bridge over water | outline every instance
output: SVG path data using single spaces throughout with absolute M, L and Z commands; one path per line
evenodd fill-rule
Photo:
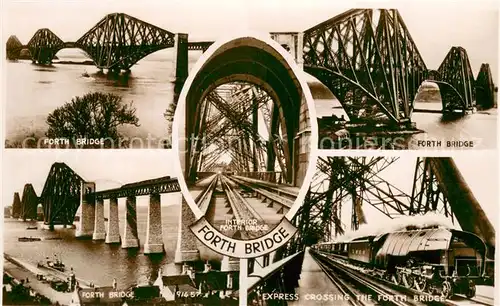
M 428 69 L 401 15 L 394 9 L 351 9 L 298 34 L 301 39 L 283 43 L 286 49 L 297 55 L 297 61 L 304 66 L 305 71 L 318 79 L 338 98 L 352 123 L 385 122 L 390 126 L 410 126 L 415 96 L 422 82 L 426 80 L 437 84 L 440 90 L 444 112 L 469 112 L 475 107 L 488 108 L 495 106 L 496 90 L 488 63 L 483 63 L 478 75 L 474 78 L 466 50 L 459 46 L 452 47 L 437 70 Z M 187 42 L 187 36 L 183 35 L 179 38 L 173 33 L 123 13 L 113 13 L 106 16 L 74 42 L 64 42 L 53 32 L 47 28 L 38 30 L 25 46 L 14 35 L 9 38 L 6 45 L 7 59 L 17 59 L 22 49 L 28 48 L 33 62 L 49 65 L 58 51 L 65 48 L 81 48 L 99 69 L 128 70 L 141 59 L 156 51 L 178 45 L 177 70 L 188 70 L 184 53 L 188 50 L 199 50 L 206 51 L 213 42 Z M 286 36 L 276 32 L 273 37 L 278 40 Z M 182 84 L 184 75 L 177 75 Z
M 144 252 L 148 254 L 164 252 L 161 222 L 160 194 L 180 192 L 180 189 L 176 178 L 164 177 L 126 184 L 118 188 L 96 191 L 96 184 L 85 180 L 64 163 L 54 163 L 51 168 L 46 179 L 41 195 L 37 196 L 31 184 L 26 184 L 23 191 L 22 200 L 19 200 L 19 194 L 15 192 L 12 208 L 12 217 L 24 220 L 37 220 L 37 208 L 40 204 L 43 208 L 43 224 L 53 230 L 56 225 L 65 227 L 73 225 L 79 208 L 80 209 L 79 220 L 75 235 L 82 238 L 87 237 L 97 240 L 104 240 L 108 244 L 121 243 L 123 248 L 136 248 L 140 247 L 137 232 L 136 203 L 136 197 L 149 195 L 147 240 L 144 246 Z M 126 198 L 126 226 L 124 232 L 121 236 L 119 232 L 118 203 L 118 198 Z M 109 200 L 109 213 L 107 227 L 105 229 L 104 204 L 104 199 Z

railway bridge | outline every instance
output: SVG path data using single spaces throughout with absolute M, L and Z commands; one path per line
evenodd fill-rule
M 342 255 L 337 259 L 328 258 L 310 251 L 309 247 L 337 241 L 353 243 L 343 256 L 370 256 L 364 250 L 352 251 L 355 246 L 359 248 L 366 244 L 370 236 L 381 237 L 385 233 L 437 226 L 453 226 L 480 238 L 482 242 L 473 237 L 472 243 L 482 255 L 477 274 L 475 282 L 484 286 L 480 289 L 486 291 L 494 277 L 495 230 L 482 205 L 475 196 L 452 158 L 436 157 L 416 158 L 411 193 L 404 192 L 401 183 L 388 181 L 387 171 L 394 167 L 403 167 L 398 157 L 337 157 L 319 156 L 316 171 L 303 204 L 292 221 L 299 230 L 286 246 L 278 250 L 261 268 L 250 268 L 248 296 L 255 301 L 261 301 L 264 293 L 277 292 L 302 295 L 299 301 L 290 302 L 291 305 L 308 305 L 303 295 L 328 292 L 340 296 L 346 294 L 355 299 L 358 295 L 370 295 L 374 300 L 387 293 L 404 295 L 409 293 L 424 295 L 427 287 L 414 278 L 390 279 L 376 280 L 377 272 L 342 263 Z M 440 287 L 435 291 L 449 299 L 448 292 Z M 487 302 L 470 302 L 493 305 L 492 295 Z M 398 246 L 413 247 L 402 240 Z M 362 292 L 356 290 L 364 287 L 369 288 Z M 346 285 L 346 281 L 359 286 Z M 348 304 L 345 300 L 338 304 Z
M 467 51 L 459 46 L 452 46 L 439 67 L 428 68 L 419 52 L 418 47 L 399 12 L 394 9 L 351 9 L 304 31 L 297 34 L 301 39 L 282 44 L 290 52 L 300 55 L 297 59 L 307 73 L 315 77 L 329 89 L 341 103 L 347 115 L 349 123 L 358 126 L 371 126 L 375 123 L 393 129 L 412 129 L 411 117 L 415 108 L 414 101 L 421 84 L 425 81 L 435 82 L 440 90 L 443 113 L 470 112 L 477 107 L 485 109 L 495 107 L 498 88 L 494 83 L 489 64 L 483 62 L 477 76 L 473 75 Z M 78 39 L 72 42 L 65 42 L 49 29 L 39 29 L 25 46 L 13 34 L 6 43 L 7 59 L 18 59 L 22 48 L 28 48 L 33 62 L 49 65 L 58 51 L 65 48 L 80 48 L 93 60 L 96 67 L 113 71 L 128 70 L 142 58 L 154 52 L 177 45 L 176 57 L 177 72 L 187 69 L 187 57 L 183 54 L 188 50 L 201 50 L 205 52 L 213 42 L 187 42 L 187 35 L 178 35 L 124 13 L 115 13 L 107 15 Z M 271 33 L 272 37 L 279 41 L 285 33 Z M 335 118 L 324 118 L 322 124 L 327 124 Z M 178 75 L 181 83 L 186 75 Z
M 56 226 L 70 226 L 75 223 L 78 210 L 79 221 L 76 228 L 75 236 L 79 238 L 91 238 L 95 240 L 103 240 L 108 244 L 121 243 L 122 248 L 140 248 L 140 243 L 137 232 L 136 197 L 149 195 L 146 241 L 144 245 L 144 254 L 164 253 L 161 221 L 160 194 L 180 192 L 177 179 L 167 176 L 123 185 L 118 188 L 96 191 L 96 183 L 86 180 L 79 175 L 66 164 L 56 162 L 51 167 L 42 190 L 41 195 L 37 196 L 32 184 L 26 184 L 23 191 L 22 200 L 19 199 L 19 193 L 15 192 L 12 208 L 12 217 L 24 220 L 37 220 L 37 207 L 41 206 L 43 210 L 43 224 L 53 231 Z M 119 226 L 118 203 L 118 198 L 126 198 L 126 223 L 124 232 L 120 234 Z M 108 223 L 105 222 L 104 205 L 105 199 L 109 207 Z

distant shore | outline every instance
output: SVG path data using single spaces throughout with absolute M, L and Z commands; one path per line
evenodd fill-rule
M 64 60 L 55 60 L 57 61 L 53 61 L 52 64 L 58 64 L 81 65 L 89 65 L 94 66 L 94 62 L 91 60 L 78 61 Z M 31 58 L 21 58 L 17 60 L 27 61 L 31 61 Z

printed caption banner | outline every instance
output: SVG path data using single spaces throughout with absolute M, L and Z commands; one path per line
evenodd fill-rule
M 197 238 L 210 248 L 220 254 L 235 258 L 253 258 L 262 256 L 271 252 L 282 246 L 296 233 L 297 229 L 292 225 L 288 219 L 284 218 L 281 221 L 274 229 L 267 234 L 259 238 L 251 240 L 238 240 L 230 238 L 222 234 L 217 230 L 203 217 L 199 218 L 190 228 Z

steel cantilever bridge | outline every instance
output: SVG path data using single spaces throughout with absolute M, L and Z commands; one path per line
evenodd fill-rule
M 137 232 L 136 197 L 150 195 L 150 202 L 148 212 L 148 228 L 147 240 L 144 246 L 144 253 L 163 253 L 163 239 L 161 223 L 160 194 L 178 192 L 180 188 L 176 178 L 164 177 L 127 184 L 115 189 L 96 191 L 95 183 L 86 181 L 65 163 L 54 163 L 50 169 L 40 196 L 37 196 L 32 184 L 26 184 L 23 191 L 22 200 L 19 199 L 19 193 L 15 192 L 12 208 L 12 217 L 21 219 L 25 221 L 29 219 L 42 221 L 48 227 L 53 230 L 56 225 L 73 225 L 78 209 L 82 210 L 76 232 L 76 237 L 91 237 L 95 240 L 104 240 L 108 243 L 122 243 L 123 248 L 135 248 L 139 247 Z M 118 207 L 118 198 L 125 198 L 127 207 L 125 232 L 121 236 L 119 230 Z M 104 208 L 104 199 L 109 199 L 110 210 L 107 227 L 105 229 Z M 43 209 L 43 213 L 37 215 L 37 209 L 40 204 Z
M 303 38 L 294 48 L 301 51 L 304 70 L 318 79 L 338 98 L 352 123 L 383 122 L 396 126 L 410 126 L 415 97 L 420 85 L 426 80 L 434 82 L 439 86 L 444 112 L 469 111 L 475 107 L 490 108 L 496 105 L 496 89 L 488 63 L 483 63 L 478 74 L 474 77 L 466 50 L 458 46 L 452 47 L 437 70 L 429 70 L 398 10 L 374 9 L 351 9 L 302 32 Z M 18 59 L 22 48 L 28 48 L 33 62 L 49 65 L 58 51 L 64 48 L 79 48 L 86 52 L 99 69 L 127 70 L 143 57 L 162 49 L 173 47 L 176 39 L 173 33 L 123 13 L 114 13 L 106 16 L 75 42 L 65 42 L 49 29 L 39 29 L 27 44 L 23 45 L 15 35 L 8 39 L 6 47 L 7 59 Z M 187 49 L 206 51 L 212 42 L 186 42 Z
M 32 61 L 41 64 L 51 64 L 57 52 L 66 48 L 78 48 L 84 51 L 93 61 L 96 67 L 101 69 L 120 70 L 128 70 L 141 59 L 150 54 L 163 49 L 175 47 L 175 34 L 151 24 L 123 13 L 114 13 L 107 15 L 81 37 L 77 40 L 72 42 L 65 42 L 49 29 L 45 28 L 37 30 L 27 45 L 23 45 L 16 36 L 11 36 L 7 42 L 7 58 L 12 59 L 20 58 L 21 49 L 28 48 Z M 188 44 L 188 50 L 206 50 L 210 44 L 205 42 L 193 42 Z

